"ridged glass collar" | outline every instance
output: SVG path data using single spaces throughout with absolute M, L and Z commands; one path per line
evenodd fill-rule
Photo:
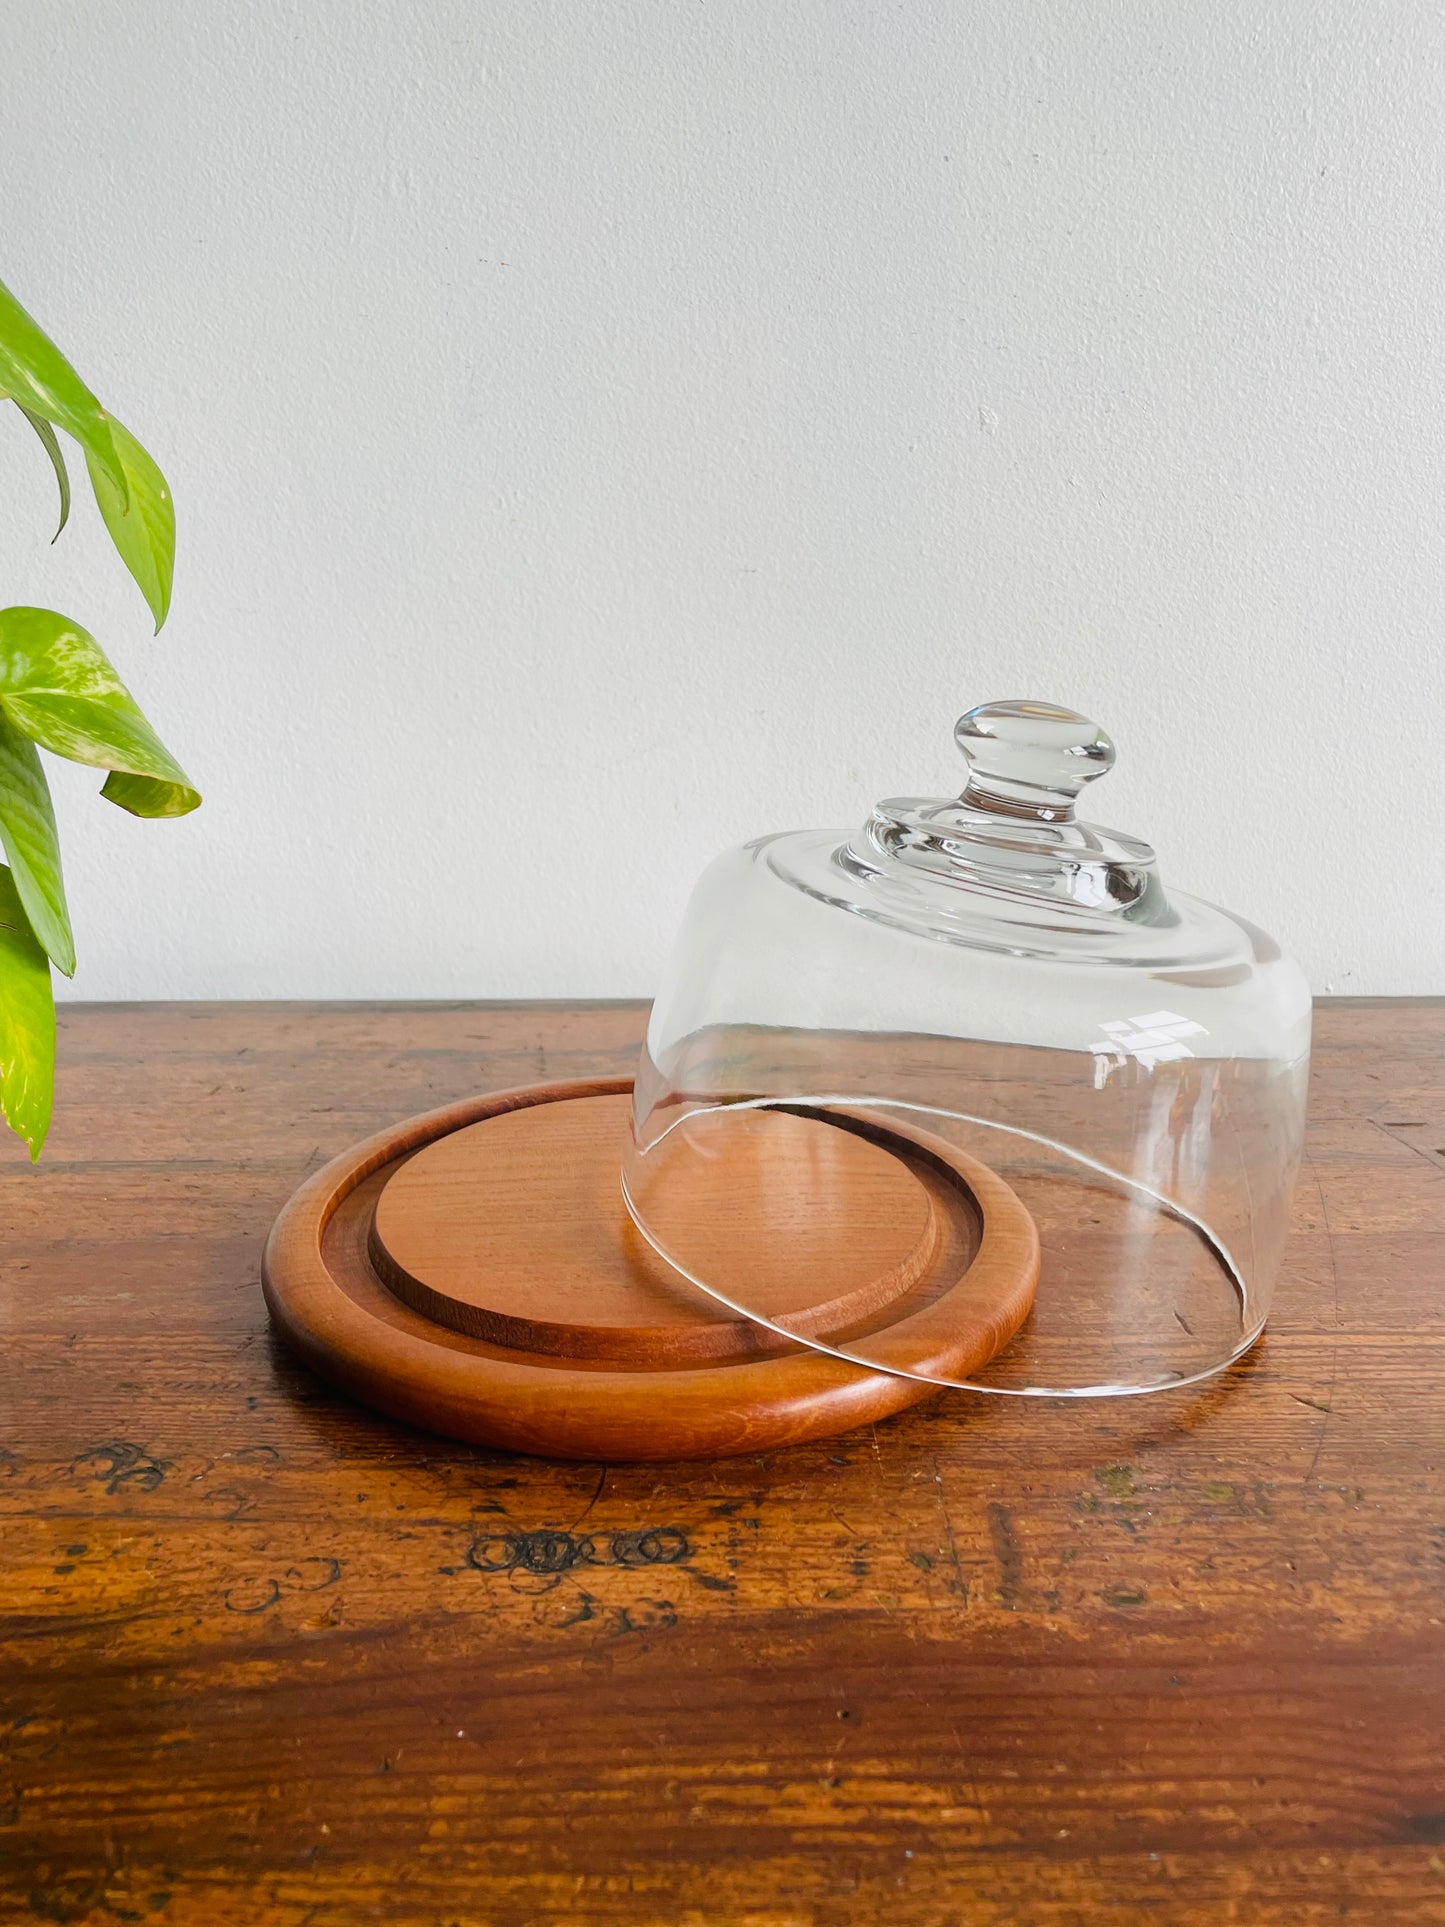
M 824 832 L 764 840 L 758 853 L 782 880 L 833 906 L 948 942 L 1066 960 L 1111 960 L 1135 967 L 1213 969 L 1246 963 L 1252 956 L 1250 937 L 1238 920 L 1194 898 L 1165 894 L 1152 845 L 1135 837 L 1078 820 L 1077 805 L 1085 786 L 1113 767 L 1115 747 L 1101 728 L 1072 710 L 1032 700 L 983 704 L 961 716 L 953 733 L 969 765 L 964 791 L 954 799 L 892 798 L 879 802 L 868 822 L 843 844 Z

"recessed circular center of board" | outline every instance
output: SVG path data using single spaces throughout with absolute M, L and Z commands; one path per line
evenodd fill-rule
M 621 1212 L 618 1164 L 631 1100 L 623 1094 L 509 1110 L 441 1138 L 402 1164 L 377 1200 L 371 1242 L 373 1261 L 390 1290 L 425 1316 L 475 1338 L 533 1353 L 643 1365 L 684 1365 L 755 1354 L 768 1334 L 686 1282 L 653 1252 Z M 900 1158 L 868 1139 L 815 1116 L 733 1109 L 694 1119 L 665 1154 L 688 1160 L 687 1180 L 668 1193 L 684 1201 L 685 1221 L 669 1227 L 714 1288 L 805 1337 L 840 1331 L 903 1297 L 933 1263 L 943 1231 L 929 1190 Z

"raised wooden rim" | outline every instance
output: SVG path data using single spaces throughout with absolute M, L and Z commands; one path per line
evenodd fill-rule
M 313 1368 L 367 1404 L 429 1431 L 544 1456 L 628 1460 L 726 1456 L 836 1434 L 901 1410 L 937 1389 L 921 1379 L 869 1369 L 808 1349 L 718 1367 L 648 1372 L 571 1368 L 540 1357 L 505 1357 L 490 1347 L 433 1343 L 419 1318 L 411 1331 L 374 1315 L 334 1278 L 323 1253 L 324 1234 L 339 1207 L 367 1180 L 420 1146 L 483 1119 L 531 1105 L 628 1092 L 632 1080 L 615 1078 L 535 1084 L 454 1103 L 384 1130 L 351 1147 L 304 1182 L 278 1215 L 267 1241 L 262 1266 L 263 1291 L 275 1325 Z M 965 1325 L 949 1321 L 939 1305 L 917 1314 L 940 1339 L 945 1324 L 953 1342 L 932 1357 L 946 1359 L 947 1375 L 960 1378 L 989 1360 L 1027 1317 L 1039 1273 L 1039 1240 L 1031 1215 L 1008 1186 L 986 1167 L 923 1133 L 896 1133 L 947 1164 L 974 1195 L 982 1225 L 979 1248 L 965 1275 L 971 1299 L 989 1308 Z M 648 1413 L 639 1421 L 639 1386 L 646 1387 Z

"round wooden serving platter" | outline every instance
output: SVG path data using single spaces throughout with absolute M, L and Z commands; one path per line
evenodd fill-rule
M 623 1461 L 726 1456 L 835 1434 L 891 1414 L 929 1394 L 930 1384 L 833 1358 L 742 1317 L 688 1283 L 649 1248 L 627 1216 L 618 1180 L 629 1126 L 631 1083 L 594 1080 L 537 1085 L 463 1102 L 405 1122 L 354 1147 L 305 1182 L 276 1219 L 265 1252 L 262 1282 L 273 1322 L 315 1370 L 366 1404 L 436 1433 L 546 1456 Z M 731 1112 L 725 1155 L 700 1160 L 681 1206 L 690 1252 L 701 1252 L 714 1285 L 799 1336 L 836 1344 L 866 1330 L 870 1348 L 942 1376 L 960 1376 L 989 1360 L 1026 1318 L 1038 1276 L 1039 1245 L 1032 1217 L 1001 1178 L 938 1140 L 818 1111 Z M 824 1214 L 789 1203 L 820 1185 L 836 1207 Z

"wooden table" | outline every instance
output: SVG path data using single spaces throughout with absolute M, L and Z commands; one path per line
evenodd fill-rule
M 947 1394 L 864 1435 L 744 1461 L 641 1468 L 548 1464 L 458 1446 L 369 1417 L 310 1379 L 269 1337 L 257 1282 L 271 1216 L 306 1171 L 390 1118 L 486 1087 L 630 1067 L 643 1013 L 619 1006 L 71 1006 L 64 1011 L 58 1124 L 37 1174 L 14 1145 L 0 1164 L 0 1920 L 191 1927 L 470 1927 L 512 1922 L 985 1923 L 1014 1927 L 1150 1922 L 1445 1922 L 1445 1004 L 1351 1001 L 1320 1009 L 1309 1162 L 1297 1192 L 1296 1230 L 1268 1339 L 1239 1367 L 1198 1393 L 1075 1407 Z

